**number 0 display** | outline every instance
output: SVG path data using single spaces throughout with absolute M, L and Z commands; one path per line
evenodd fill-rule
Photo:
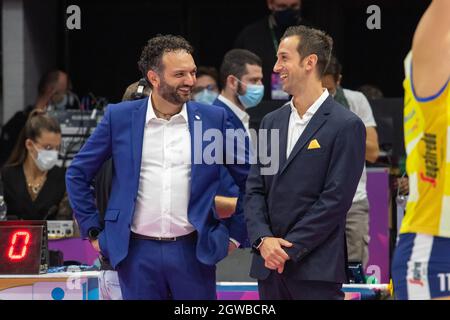
M 27 253 L 28 246 L 31 236 L 29 232 L 27 231 L 18 231 L 13 234 L 12 233 L 10 244 L 8 255 L 9 259 L 13 261 L 18 261 L 24 259 Z

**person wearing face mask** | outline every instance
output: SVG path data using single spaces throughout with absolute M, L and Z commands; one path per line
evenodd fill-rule
M 261 59 L 253 53 L 244 49 L 232 49 L 225 54 L 220 70 L 220 82 L 223 89 L 212 105 L 222 107 L 226 112 L 229 120 L 235 129 L 240 129 L 250 137 L 249 130 L 249 116 L 246 110 L 259 104 L 263 97 L 264 91 Z M 226 218 L 234 214 L 239 189 L 228 172 L 222 168 L 220 185 L 216 199 L 216 208 L 220 216 Z
M 290 97 L 282 90 L 281 81 L 278 74 L 273 72 L 272 68 L 276 61 L 276 55 L 281 36 L 289 26 L 298 25 L 302 25 L 313 26 L 303 18 L 301 12 L 302 0 L 267 0 L 267 6 L 271 13 L 267 16 L 249 25 L 242 30 L 237 37 L 234 44 L 234 48 L 240 48 L 249 50 L 259 56 L 262 61 L 262 65 L 265 91 L 264 92 L 264 100 L 286 100 Z
M 61 142 L 61 131 L 60 126 L 56 119 L 50 117 L 40 110 L 34 110 L 31 114 L 7 163 L 1 171 L 1 177 L 4 189 L 4 198 L 7 205 L 7 215 L 10 219 L 15 218 L 26 220 L 51 220 L 55 219 L 66 220 L 72 219 L 72 213 L 66 195 L 65 178 L 65 169 L 56 166 Z
M 66 106 L 69 100 L 68 92 L 70 85 L 70 81 L 68 75 L 64 72 L 60 70 L 53 70 L 44 74 L 41 78 L 38 85 L 38 96 L 34 105 L 30 105 L 22 111 L 17 112 L 3 127 L 0 138 L 0 167 L 4 165 L 10 156 L 18 140 L 20 133 L 24 126 L 30 114 L 34 110 L 39 110 L 46 111 L 49 106 L 53 110 L 61 110 Z
M 218 74 L 217 70 L 213 67 L 199 66 L 197 72 L 197 80 L 193 88 L 192 93 L 193 99 L 194 101 L 210 105 L 214 102 L 217 97 L 219 93 L 218 82 Z

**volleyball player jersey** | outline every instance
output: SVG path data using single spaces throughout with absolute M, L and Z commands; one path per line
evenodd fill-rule
M 404 103 L 404 124 L 405 146 L 407 154 L 406 170 L 409 177 L 409 196 L 404 219 L 399 233 L 420 233 L 443 237 L 450 237 L 450 126 L 450 89 L 449 80 L 434 96 L 423 98 L 416 97 L 412 82 L 413 72 L 411 66 L 411 52 L 405 60 L 405 79 L 403 84 L 405 92 Z

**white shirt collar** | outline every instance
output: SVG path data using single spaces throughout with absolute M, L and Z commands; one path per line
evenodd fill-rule
M 231 101 L 222 95 L 220 95 L 219 94 L 218 99 L 227 105 L 241 121 L 242 122 L 244 122 L 249 119 L 249 117 L 248 113 L 244 111 Z
M 327 91 L 326 87 L 318 99 L 308 108 L 303 117 L 307 116 L 312 117 L 317 111 L 326 99 L 328 98 L 329 94 L 328 89 Z M 294 98 L 292 98 L 290 102 L 291 110 L 291 112 L 295 113 L 298 118 L 301 119 L 299 114 L 298 114 L 297 110 L 294 105 L 294 101 L 293 103 Z
M 148 124 L 150 120 L 154 119 L 158 119 L 163 120 L 165 119 L 158 118 L 155 113 L 153 108 L 152 101 L 151 96 L 152 98 L 152 94 L 151 93 L 148 99 L 147 109 L 146 118 L 146 124 Z M 186 122 L 188 122 L 188 118 L 187 111 L 186 103 L 184 103 L 180 112 L 172 117 L 171 120 L 176 119 L 180 117 Z

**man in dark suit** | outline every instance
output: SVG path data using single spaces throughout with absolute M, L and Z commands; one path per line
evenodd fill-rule
M 365 127 L 361 120 L 353 113 L 334 101 L 327 91 L 322 88 L 321 78 L 330 58 L 332 47 L 332 39 L 322 31 L 302 26 L 287 28 L 278 49 L 274 71 L 280 74 L 284 91 L 293 96 L 291 101 L 279 109 L 269 114 L 262 120 L 261 129 L 267 129 L 269 134 L 267 150 L 259 150 L 257 154 L 270 154 L 279 157 L 279 170 L 273 175 L 264 175 L 264 167 L 260 160 L 251 168 L 247 183 L 245 210 L 248 230 L 254 253 L 250 276 L 258 279 L 260 298 L 265 299 L 342 299 L 344 295 L 341 289 L 346 278 L 345 221 L 363 169 L 365 154 Z M 279 134 L 279 144 L 270 143 L 272 135 Z
M 225 143 L 214 149 L 216 157 L 207 159 L 212 144 L 204 137 L 211 133 L 224 137 L 228 126 L 226 113 L 223 109 L 190 101 L 192 88 L 196 80 L 196 66 L 192 56 L 193 48 L 186 40 L 178 36 L 167 35 L 151 38 L 143 49 L 139 63 L 140 70 L 153 89 L 149 98 L 124 102 L 108 107 L 103 119 L 81 150 L 75 157 L 67 171 L 66 180 L 70 201 L 82 233 L 102 255 L 110 260 L 112 267 L 118 271 L 120 285 L 124 299 L 216 299 L 215 264 L 236 248 L 236 243 L 243 243 L 245 239 L 244 228 L 228 228 L 223 221 L 219 220 L 213 209 L 213 203 L 220 181 L 220 170 L 226 158 L 233 158 L 225 164 L 240 190 L 236 213 L 231 219 L 238 219 L 243 212 L 241 204 L 248 170 L 248 155 L 228 154 Z M 108 158 L 112 158 L 113 166 L 111 192 L 102 227 L 91 188 L 91 182 L 102 165 Z
M 243 49 L 232 49 L 226 53 L 223 59 L 220 70 L 220 81 L 222 89 L 220 94 L 212 104 L 222 108 L 226 111 L 231 126 L 236 129 L 236 133 L 240 133 L 239 137 L 245 148 L 250 148 L 249 116 L 246 110 L 259 104 L 264 94 L 264 87 L 262 84 L 262 63 L 260 58 L 250 51 Z M 223 212 L 223 216 L 228 217 L 234 213 L 237 199 L 239 194 L 239 189 L 228 171 L 223 167 L 221 170 L 221 181 L 216 198 L 216 207 L 219 213 Z M 244 247 L 249 245 L 242 244 Z

